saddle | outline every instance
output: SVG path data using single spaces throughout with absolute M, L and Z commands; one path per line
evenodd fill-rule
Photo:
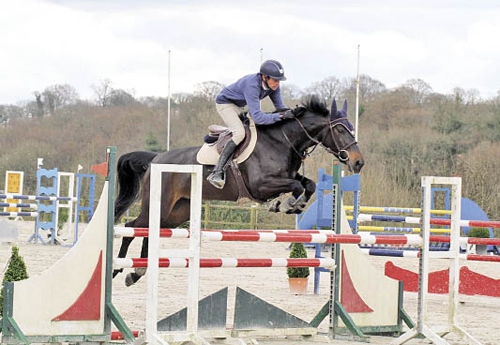
M 204 142 L 197 154 L 196 158 L 198 163 L 204 165 L 216 165 L 218 161 L 220 154 L 228 140 L 232 137 L 232 134 L 226 126 L 212 125 L 209 128 L 209 133 L 205 135 Z M 238 164 L 244 162 L 251 154 L 256 144 L 258 136 L 255 125 L 251 118 L 245 117 L 244 123 L 245 133 L 245 138 L 238 146 L 231 160 Z
M 209 132 L 204 138 L 204 142 L 207 144 L 216 146 L 218 154 L 222 152 L 226 144 L 232 137 L 232 133 L 229 128 L 224 126 L 214 124 L 209 126 L 208 127 Z M 250 122 L 246 114 L 240 114 L 240 119 L 242 119 L 245 131 L 245 135 L 244 139 L 237 147 L 233 155 L 233 159 L 236 159 L 249 145 L 252 137 L 250 129 Z

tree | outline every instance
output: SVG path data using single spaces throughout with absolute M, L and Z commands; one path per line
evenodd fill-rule
M 36 101 L 36 106 L 35 115 L 38 119 L 39 118 L 43 117 L 44 113 L 44 104 L 42 99 L 42 95 L 38 92 L 34 92 L 35 97 Z
M 107 98 L 105 107 L 106 106 L 126 106 L 131 105 L 137 102 L 133 96 L 129 93 L 123 90 L 119 89 L 112 89 Z
M 96 104 L 100 106 L 104 107 L 108 106 L 108 100 L 111 93 L 113 89 L 111 86 L 112 82 L 108 79 L 105 79 L 98 82 L 100 83 L 96 85 L 92 85 L 92 88 L 97 98 Z
M 19 248 L 13 245 L 12 249 L 11 256 L 8 263 L 8 267 L 3 278 L 2 285 L 0 292 L 0 317 L 3 313 L 4 285 L 7 282 L 11 282 L 23 280 L 28 278 L 27 270 L 26 265 L 23 258 L 19 254 Z
M 310 272 L 309 267 L 287 267 L 287 274 L 289 278 L 305 278 L 309 276 Z M 292 244 L 289 257 L 292 258 L 307 258 L 307 253 L 304 244 L 299 242 L 300 243 L 294 242 Z
M 145 143 L 145 150 L 151 151 L 154 152 L 161 152 L 166 150 L 160 145 L 160 144 L 158 140 L 152 131 L 151 130 L 148 134 L 148 136 Z
M 403 84 L 403 88 L 406 90 L 411 102 L 418 105 L 422 105 L 432 93 L 432 89 L 429 84 L 428 84 L 421 79 L 410 79 Z
M 360 99 L 364 102 L 370 101 L 381 94 L 386 92 L 387 90 L 385 85 L 379 81 L 374 79 L 367 75 L 364 74 L 360 75 L 359 91 Z
M 210 100 L 214 100 L 217 94 L 224 88 L 224 84 L 214 81 L 208 81 L 200 83 L 196 87 L 196 89 L 194 93 L 195 96 L 202 97 Z
M 13 120 L 20 119 L 23 117 L 24 113 L 22 108 L 18 106 L 10 105 L 0 105 L 0 124 L 4 125 L 8 123 Z
M 70 85 L 66 84 L 58 84 L 47 87 L 42 93 L 43 100 L 48 112 L 52 114 L 57 110 L 65 106 L 76 103 L 78 99 L 78 94 L 75 89 L 75 88 Z
M 300 100 L 302 93 L 298 86 L 291 84 L 282 84 L 281 86 L 280 84 L 282 98 L 285 104 L 292 102 L 294 102 Z
M 317 94 L 321 100 L 325 101 L 328 104 L 330 104 L 334 98 L 338 98 L 338 97 L 342 91 L 342 85 L 339 80 L 335 77 L 331 76 L 326 78 L 320 82 L 313 83 L 310 87 L 306 88 L 306 92 L 311 93 Z

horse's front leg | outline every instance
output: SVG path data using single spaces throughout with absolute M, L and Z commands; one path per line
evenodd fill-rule
M 297 197 L 293 194 L 287 199 L 283 205 L 280 210 L 281 212 L 299 214 L 303 212 L 309 200 L 316 190 L 316 186 L 315 182 L 297 173 L 294 179 L 299 182 L 304 189 L 302 194 Z
M 297 208 L 300 203 L 299 201 L 301 196 L 304 192 L 304 188 L 301 182 L 295 179 L 280 179 L 265 183 L 260 186 L 259 191 L 265 194 L 280 194 L 287 193 L 291 192 L 292 195 L 286 200 L 282 203 L 278 200 L 273 201 L 270 206 L 269 209 L 270 212 L 298 213 L 300 213 Z
M 315 182 L 308 178 L 297 173 L 294 178 L 294 182 L 289 182 L 289 186 L 292 186 L 292 195 L 286 200 L 282 204 L 280 200 L 276 200 L 272 202 L 269 211 L 274 212 L 294 213 L 297 214 L 302 213 L 311 197 L 314 193 L 316 189 L 316 185 Z
M 306 203 L 310 200 L 311 196 L 315 193 L 316 189 L 316 183 L 312 180 L 308 178 L 297 173 L 295 177 L 296 180 L 300 181 L 305 190 L 303 195 L 304 197 L 304 208 Z

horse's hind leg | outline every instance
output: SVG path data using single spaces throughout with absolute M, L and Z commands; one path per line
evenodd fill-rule
M 146 228 L 148 227 L 149 214 L 144 214 L 144 212 L 140 212 L 142 213 L 134 220 L 125 224 L 125 227 Z M 135 273 L 130 273 L 126 276 L 125 281 L 126 286 L 130 286 L 140 279 L 141 276 L 145 274 L 145 268 L 135 268 Z M 118 254 L 118 258 L 122 258 L 126 257 L 129 247 L 131 243 L 135 237 L 123 237 L 121 246 Z M 144 237 L 142 243 L 141 258 L 144 252 L 144 248 L 148 247 L 147 237 Z M 113 278 L 119 273 L 123 272 L 122 268 L 113 271 Z M 144 271 L 141 275 L 139 270 L 143 270 Z M 134 275 L 132 278 L 129 276 Z
M 128 251 L 130 245 L 134 239 L 134 237 L 124 237 L 123 236 L 121 245 L 119 251 L 117 258 L 125 258 Z M 123 272 L 123 268 L 119 268 L 121 269 L 117 269 L 113 270 L 113 278 L 118 274 L 122 272 Z
M 140 278 L 146 274 L 147 268 L 135 268 L 133 272 L 130 273 L 126 276 L 125 283 L 126 286 L 130 286 L 136 283 Z M 141 258 L 147 258 L 148 256 L 148 239 L 149 238 L 145 237 L 142 242 L 141 254 Z

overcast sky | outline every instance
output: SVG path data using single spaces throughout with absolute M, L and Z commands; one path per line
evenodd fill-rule
M 123 89 L 137 96 L 168 96 L 168 51 L 170 51 L 170 77 L 171 93 L 192 92 L 198 84 L 209 80 L 229 84 L 244 75 L 258 71 L 261 55 L 266 59 L 277 59 L 283 63 L 289 84 L 305 88 L 328 77 L 355 78 L 357 71 L 358 44 L 360 53 L 360 72 L 380 81 L 390 88 L 398 86 L 410 79 L 421 78 L 437 92 L 448 94 L 454 88 L 477 89 L 484 98 L 494 97 L 500 89 L 500 5 L 499 1 L 429 0 L 306 0 L 243 1 L 135 0 L 110 1 L 100 0 L 0 0 L 0 104 L 14 104 L 21 101 L 34 99 L 33 93 L 55 84 L 71 84 L 83 99 L 95 99 L 92 86 L 105 79 L 111 80 L 113 88 Z

